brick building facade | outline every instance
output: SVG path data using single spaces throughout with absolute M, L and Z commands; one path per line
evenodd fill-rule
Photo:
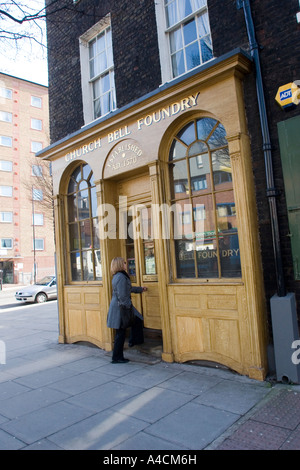
M 192 107 L 192 101 L 179 101 L 194 79 L 196 87 L 198 73 L 199 92 L 205 102 L 205 89 L 210 95 L 211 106 L 207 105 L 206 110 L 211 117 L 217 101 L 221 103 L 232 89 L 220 71 L 221 64 L 229 64 L 237 54 L 242 61 L 235 71 L 234 76 L 242 79 L 236 90 L 239 126 L 235 127 L 233 119 L 234 111 L 227 102 L 228 125 L 227 132 L 232 161 L 236 160 L 237 135 L 249 138 L 250 157 L 247 173 L 249 193 L 241 205 L 247 213 L 240 213 L 240 225 L 246 223 L 248 208 L 253 218 L 250 225 L 252 234 L 248 241 L 245 227 L 245 245 L 255 243 L 258 258 L 255 270 L 262 264 L 263 293 L 255 303 L 262 318 L 260 325 L 266 322 L 269 335 L 267 342 L 272 342 L 272 330 L 270 322 L 270 298 L 278 291 L 278 281 L 272 236 L 272 221 L 275 213 L 270 213 L 267 191 L 266 170 L 256 83 L 255 63 L 252 58 L 242 1 L 197 0 L 181 2 L 174 1 L 156 2 L 152 0 L 116 1 L 61 0 L 58 12 L 56 3 L 48 6 L 49 77 L 49 93 L 51 146 L 43 155 L 56 162 L 57 195 L 66 170 L 62 163 L 63 152 L 69 157 L 64 160 L 74 166 L 77 151 L 86 148 L 79 142 L 98 129 L 99 135 L 115 128 L 112 141 L 126 143 L 130 132 L 130 121 L 121 121 L 126 113 L 139 117 L 139 130 L 153 128 L 153 119 L 163 119 L 156 109 L 165 110 L 165 96 L 172 91 L 175 103 L 180 102 L 184 111 Z M 300 50 L 298 38 L 300 26 L 297 22 L 296 15 L 300 9 L 298 0 L 288 0 L 283 7 L 279 0 L 250 0 L 249 4 L 251 9 L 261 66 L 270 136 L 274 183 L 272 195 L 276 202 L 280 241 L 279 258 L 283 264 L 284 290 L 295 293 L 299 304 L 300 296 L 300 284 L 295 269 L 296 250 L 292 251 L 288 213 L 277 124 L 299 116 L 299 107 L 281 108 L 275 100 L 278 88 L 282 85 L 300 80 L 299 62 Z M 105 49 L 113 67 L 108 69 L 106 79 L 115 77 L 110 89 L 111 104 L 107 112 L 90 118 L 88 107 L 97 110 L 104 95 L 96 91 L 96 73 L 88 74 L 88 67 L 95 67 L 96 49 L 104 37 L 107 45 L 111 34 L 112 42 L 113 60 L 109 49 Z M 183 360 L 192 356 L 180 342 L 178 326 L 181 321 L 178 317 L 171 330 L 177 336 L 175 352 L 165 352 Z M 176 292 L 172 298 L 172 285 L 181 276 L 175 273 L 170 283 L 161 277 L 169 285 L 168 296 L 172 301 L 166 309 L 169 319 L 176 310 Z M 207 348 L 201 343 L 195 357 L 210 358 L 211 345 Z M 105 190 L 105 174 L 110 175 L 105 162 L 99 181 Z M 73 284 L 67 274 L 62 274 L 61 287 Z M 159 161 L 164 151 L 163 139 L 154 156 Z M 150 102 L 144 119 L 138 109 Z M 256 209 L 249 209 L 251 205 L 252 183 Z M 164 137 L 170 136 L 176 122 L 165 131 Z M 201 314 L 200 329 L 207 328 Z M 244 253 L 244 273 L 249 271 Z M 256 337 L 264 336 L 259 325 Z M 104 148 L 100 159 L 107 162 Z M 229 132 L 230 126 L 237 129 L 237 134 Z M 199 119 L 204 111 L 199 103 Z M 60 309 L 67 311 L 65 299 Z M 93 85 L 94 89 L 93 99 L 89 90 Z M 250 303 L 250 286 L 246 296 Z M 236 360 L 235 353 L 228 352 L 230 356 Z M 215 97 L 213 86 L 220 94 Z M 102 339 L 100 345 L 110 341 Z M 200 52 L 195 52 L 197 42 Z M 256 219 L 258 223 L 257 234 L 255 227 Z M 254 276 L 258 283 L 261 276 Z M 243 123 L 245 113 L 246 132 Z M 89 162 L 88 157 L 79 160 Z M 67 151 L 73 146 L 76 150 Z M 87 61 L 87 50 L 90 55 Z M 175 257 L 179 263 L 175 249 Z
M 35 153 L 48 145 L 49 139 L 48 89 L 44 86 L 9 75 L 0 73 L 0 132 L 1 138 L 0 149 L 1 153 L 0 184 L 1 188 L 0 205 L 1 218 L 0 223 L 1 250 L 0 255 L 0 268 L 3 272 L 3 283 L 27 284 L 55 272 L 54 259 L 54 244 L 53 213 L 51 197 L 51 181 L 48 162 L 42 162 L 35 157 Z M 47 180 L 49 185 L 48 190 L 48 205 L 47 200 Z

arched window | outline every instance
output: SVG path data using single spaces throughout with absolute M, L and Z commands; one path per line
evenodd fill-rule
M 170 202 L 174 214 L 173 233 L 177 278 L 233 278 L 241 276 L 241 269 L 236 212 L 233 188 L 231 164 L 225 130 L 221 123 L 211 118 L 200 118 L 190 122 L 181 129 L 173 140 L 170 150 L 169 159 Z
M 67 219 L 69 239 L 69 256 L 71 281 L 90 281 L 102 279 L 100 244 L 98 226 L 96 189 L 91 168 L 86 164 L 82 164 L 74 170 L 70 178 L 67 193 Z

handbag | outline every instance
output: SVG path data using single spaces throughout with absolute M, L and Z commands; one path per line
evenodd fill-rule
M 121 315 L 121 323 L 120 327 L 124 329 L 133 326 L 133 325 L 135 321 L 135 317 L 132 306 L 129 308 L 126 307 L 119 304 Z

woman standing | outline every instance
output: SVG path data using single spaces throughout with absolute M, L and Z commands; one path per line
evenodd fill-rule
M 111 274 L 113 275 L 112 284 L 112 298 L 109 309 L 107 319 L 107 326 L 116 330 L 113 353 L 112 356 L 112 363 L 125 363 L 130 360 L 124 358 L 123 354 L 123 350 L 125 339 L 126 329 L 121 327 L 121 310 L 120 306 L 127 308 L 132 307 L 131 293 L 141 293 L 148 289 L 145 287 L 132 287 L 129 276 L 126 271 L 126 263 L 124 259 L 120 257 L 115 257 L 111 263 Z M 129 344 L 131 346 L 138 343 L 133 339 L 138 332 L 133 330 L 141 330 L 143 326 L 142 322 L 143 318 L 141 314 L 133 307 L 137 325 L 132 328 Z M 140 337 L 139 342 L 143 342 Z M 141 337 L 141 331 L 139 331 L 140 335 Z

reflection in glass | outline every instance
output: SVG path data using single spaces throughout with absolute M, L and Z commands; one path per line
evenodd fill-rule
M 175 253 L 176 257 L 177 277 L 179 278 L 195 278 L 195 267 L 193 249 L 193 244 L 190 240 L 186 240 L 182 239 L 183 240 L 175 240 Z
M 68 208 L 68 218 L 69 222 L 72 222 L 77 220 L 77 211 L 76 198 L 76 194 L 74 194 L 69 196 L 68 196 L 67 200 Z
M 90 220 L 80 221 L 80 229 L 81 247 L 82 249 L 89 248 L 92 246 L 91 229 Z
M 78 193 L 78 218 L 80 219 L 84 219 L 89 217 L 89 195 L 88 190 L 83 190 Z
M 219 239 L 220 250 L 221 272 L 223 278 L 224 277 L 228 278 L 235 277 L 241 277 L 241 272 L 240 253 L 239 246 L 238 237 L 237 233 L 233 233 L 229 235 L 224 235 Z
M 97 206 L 96 189 L 94 184 L 92 171 L 88 164 L 80 164 L 74 171 L 70 178 L 68 189 L 72 194 L 67 195 L 68 220 L 71 281 L 81 281 L 100 280 L 102 275 L 99 231 L 97 213 Z
M 200 278 L 241 277 L 241 272 L 238 242 L 238 235 L 236 211 L 233 189 L 231 162 L 227 143 L 225 130 L 221 123 L 212 118 L 200 118 L 189 122 L 177 135 L 170 150 L 169 159 L 169 167 L 171 206 L 174 215 L 173 220 L 173 233 L 177 274 L 178 278 Z M 175 144 L 178 139 L 186 145 L 184 156 L 184 145 Z M 226 243 L 230 246 L 227 250 L 222 247 Z M 181 160 L 177 159 L 180 154 Z
M 78 228 L 78 224 L 70 224 L 69 227 L 69 233 L 70 245 L 70 249 L 71 251 L 80 249 L 79 248 L 79 239 Z
M 205 241 L 204 245 L 197 245 L 198 250 L 196 252 L 198 275 L 199 278 L 215 278 L 219 276 L 218 269 L 218 265 L 217 244 L 216 239 L 205 236 Z
M 80 281 L 81 279 L 81 268 L 80 253 L 78 252 L 74 252 L 70 254 L 71 262 L 71 272 L 72 280 L 75 281 Z

